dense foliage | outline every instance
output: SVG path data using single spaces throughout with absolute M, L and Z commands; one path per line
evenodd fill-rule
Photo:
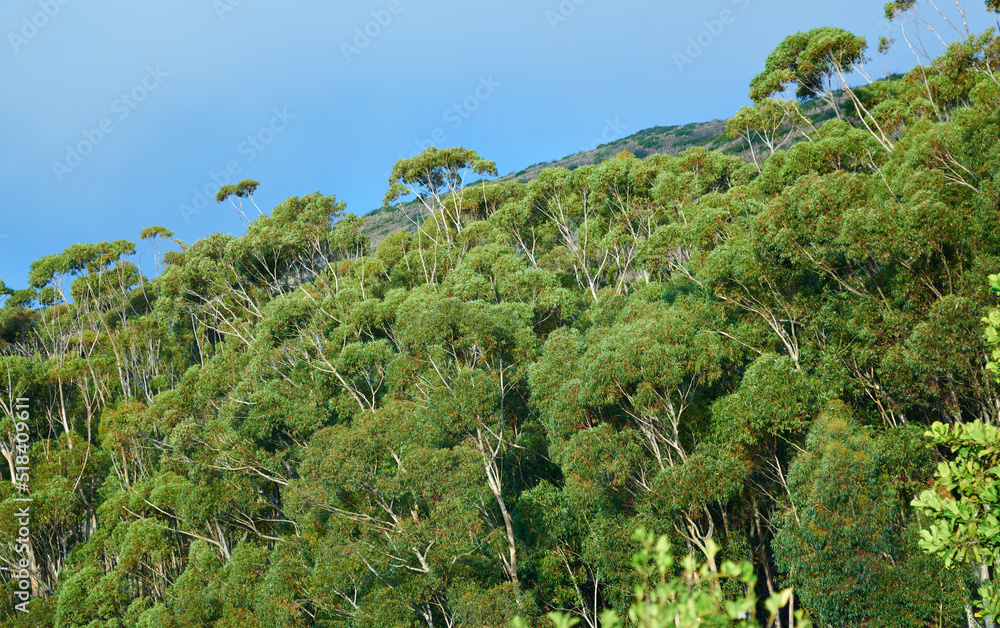
M 18 476 L 19 456 L 30 457 L 30 613 L 17 610 L 19 486 L 0 482 L 0 613 L 6 626 L 108 627 L 502 626 L 518 615 L 529 625 L 549 625 L 549 612 L 593 628 L 678 598 L 728 617 L 769 619 L 777 608 L 764 602 L 790 586 L 779 622 L 805 609 L 816 626 L 965 626 L 981 576 L 996 565 L 996 542 L 983 542 L 957 558 L 942 525 L 975 537 L 978 519 L 939 524 L 932 517 L 960 497 L 935 472 L 962 473 L 954 459 L 982 446 L 995 459 L 1000 385 L 988 371 L 982 320 L 997 303 L 985 278 L 1000 269 L 1000 44 L 994 32 L 964 36 L 941 57 L 900 77 L 848 88 L 847 77 L 864 63 L 865 41 L 839 29 L 818 29 L 786 39 L 751 85 L 755 104 L 732 119 L 729 132 L 754 147 L 754 162 L 695 147 L 676 157 L 619 155 L 596 166 L 545 170 L 529 184 L 464 180 L 496 174 L 495 166 L 467 149 L 430 150 L 394 168 L 386 202 L 417 196 L 427 219 L 372 246 L 361 224 L 331 195 L 293 197 L 252 221 L 242 209 L 258 185 L 254 180 L 219 191 L 249 223 L 245 236 L 216 234 L 187 246 L 161 226 L 140 234 L 154 256 L 155 273 L 135 266 L 133 242 L 82 243 L 32 263 L 27 290 L 0 289 L 0 444 L 6 480 Z M 795 101 L 776 99 L 786 87 L 836 110 L 837 116 L 816 129 Z M 27 399 L 29 445 L 18 451 L 17 399 Z M 633 531 L 642 527 L 645 558 L 632 569 Z M 934 434 L 951 447 L 927 448 L 924 432 L 937 421 Z M 977 489 L 996 503 L 996 489 L 979 472 Z M 670 560 L 660 534 L 692 559 Z M 904 16 L 914 3 L 893 3 L 892 17 Z

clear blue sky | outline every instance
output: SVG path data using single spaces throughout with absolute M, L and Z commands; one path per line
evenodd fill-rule
M 0 183 L 4 200 L 0 215 L 0 277 L 12 286 L 24 286 L 30 261 L 78 242 L 137 238 L 142 227 L 163 224 L 189 243 L 216 231 L 242 233 L 244 228 L 232 206 L 199 203 L 196 190 L 217 190 L 227 167 L 262 184 L 255 198 L 266 210 L 290 196 L 322 191 L 347 202 L 349 212 L 364 214 L 380 205 L 391 164 L 431 143 L 470 147 L 508 173 L 650 127 L 727 117 L 746 102 L 747 82 L 762 69 L 765 57 L 786 34 L 823 25 L 837 25 L 867 37 L 873 49 L 883 28 L 880 1 L 844 0 L 836 3 L 753 0 L 650 1 L 644 0 L 511 0 L 483 3 L 448 0 L 368 0 L 353 2 L 234 0 L 5 0 L 1 12 L 0 68 L 6 82 L 0 102 Z M 902 46 L 891 53 L 888 70 L 907 70 L 915 60 Z M 978 0 L 969 4 L 981 28 L 990 23 Z M 882 76 L 887 66 L 877 57 L 872 68 Z M 679 68 L 676 55 L 695 54 Z M 201 210 L 185 218 L 182 205 Z M 152 264 L 148 252 L 141 261 L 147 272 Z M 699 36 L 705 47 L 687 49 Z

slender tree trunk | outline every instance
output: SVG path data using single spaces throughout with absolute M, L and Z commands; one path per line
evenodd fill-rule
M 478 430 L 478 443 L 482 456 L 489 486 L 499 506 L 504 523 L 508 544 L 508 556 L 506 567 L 511 581 L 515 584 L 519 584 L 517 572 L 517 560 L 515 538 L 511 516 L 503 498 L 499 470 L 496 461 L 482 435 L 482 430 Z

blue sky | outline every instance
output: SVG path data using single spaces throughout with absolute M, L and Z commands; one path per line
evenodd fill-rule
M 241 233 L 245 230 L 234 208 L 199 198 L 201 191 L 213 194 L 227 177 L 259 179 L 258 204 L 266 210 L 290 196 L 322 191 L 347 202 L 349 212 L 364 214 L 380 205 L 391 165 L 429 145 L 470 147 L 508 173 L 650 127 L 725 118 L 745 103 L 748 81 L 762 69 L 765 57 L 786 34 L 823 25 L 840 26 L 867 37 L 873 49 L 885 26 L 878 1 L 849 0 L 833 3 L 754 0 L 648 1 L 626 0 L 512 0 L 484 3 L 447 0 L 369 0 L 354 2 L 235 0 L 6 0 L 0 10 L 0 68 L 7 84 L 0 102 L 0 184 L 5 201 L 0 212 L 0 280 L 23 287 L 31 261 L 77 242 L 138 238 L 141 228 L 161 224 L 189 243 L 216 231 Z M 915 58 L 903 47 L 896 47 L 886 63 L 877 57 L 871 66 L 875 75 L 911 68 Z M 978 31 L 990 24 L 978 1 L 969 4 Z M 148 271 L 153 259 L 147 254 L 138 261 Z

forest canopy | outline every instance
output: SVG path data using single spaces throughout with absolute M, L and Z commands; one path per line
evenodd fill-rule
M 997 296 L 1000 265 L 1000 43 L 995 30 L 971 34 L 955 19 L 958 35 L 943 54 L 900 76 L 867 80 L 867 41 L 846 31 L 826 27 L 791 35 L 768 57 L 726 132 L 743 140 L 750 159 L 694 147 L 677 156 L 620 154 L 597 165 L 546 169 L 530 182 L 494 181 L 497 166 L 468 148 L 432 149 L 393 168 L 385 203 L 420 202 L 419 221 L 376 242 L 338 199 L 316 191 L 262 212 L 253 201 L 257 180 L 222 188 L 217 200 L 233 203 L 248 226 L 242 236 L 217 233 L 187 246 L 162 225 L 145 229 L 139 239 L 154 251 L 155 269 L 138 268 L 134 241 L 77 244 L 32 263 L 24 290 L 0 285 L 0 468 L 0 617 L 5 625 L 73 628 L 531 626 L 572 625 L 654 625 L 650 608 L 689 593 L 697 626 L 776 621 L 788 627 L 799 610 L 817 626 L 964 626 L 999 606 L 991 582 L 1000 552 L 994 536 L 1000 409 Z M 885 11 L 912 31 L 925 27 L 912 2 L 893 2 Z M 17 518 L 30 494 L 30 548 Z

